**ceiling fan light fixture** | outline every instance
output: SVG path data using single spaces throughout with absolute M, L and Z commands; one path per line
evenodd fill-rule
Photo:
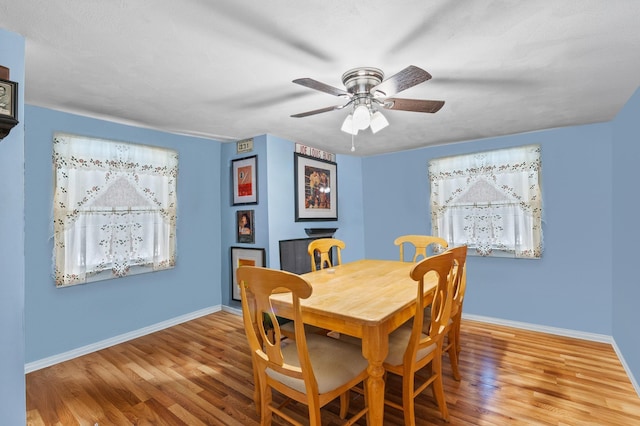
M 360 130 L 364 130 L 369 126 L 371 121 L 371 117 L 369 109 L 367 105 L 361 104 L 354 109 L 352 120 L 354 127 Z
M 370 125 L 372 133 L 374 134 L 381 130 L 389 125 L 388 121 L 380 111 L 376 111 L 373 115 L 372 113 Z
M 427 81 L 432 78 L 428 72 L 414 65 L 410 65 L 388 78 L 384 79 L 384 73 L 379 68 L 361 67 L 349 70 L 342 75 L 343 90 L 310 78 L 293 79 L 294 83 L 335 96 L 348 99 L 347 104 L 331 106 L 293 115 L 290 117 L 304 117 L 350 107 L 351 111 L 342 124 L 341 130 L 352 135 L 352 152 L 355 148 L 354 137 L 361 130 L 371 127 L 371 132 L 375 134 L 390 124 L 378 109 L 381 108 L 402 111 L 409 111 L 425 113 L 435 113 L 444 105 L 444 101 L 415 99 L 393 98 L 396 94 Z
M 356 128 L 353 122 L 353 118 L 352 114 L 349 114 L 345 119 L 342 125 L 341 130 L 352 135 L 357 135 L 358 131 L 358 130 L 357 126 Z

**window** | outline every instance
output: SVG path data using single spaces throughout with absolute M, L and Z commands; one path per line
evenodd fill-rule
M 103 140 L 58 133 L 53 136 L 54 191 L 53 221 L 54 233 L 54 273 L 56 286 L 61 287 L 82 283 L 171 268 L 175 266 L 176 246 L 176 215 L 177 205 L 176 184 L 178 169 L 178 153 L 168 149 Z
M 433 234 L 446 239 L 450 246 L 465 244 L 469 245 L 469 253 L 484 256 L 506 256 L 522 258 L 540 258 L 542 251 L 542 217 L 541 172 L 541 150 L 539 144 L 520 147 L 435 159 L 429 162 L 428 171 L 431 190 L 430 202 Z

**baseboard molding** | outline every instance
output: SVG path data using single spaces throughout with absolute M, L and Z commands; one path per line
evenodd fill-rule
M 630 368 L 627 363 L 625 359 L 614 340 L 612 345 L 617 355 L 631 382 L 639 397 L 640 397 L 640 386 L 638 382 L 632 373 Z
M 506 320 L 496 318 L 463 313 L 462 317 L 466 319 L 521 329 L 546 333 L 556 335 L 581 339 L 586 340 L 613 344 L 613 340 L 612 336 L 593 333 L 582 332 L 574 330 L 539 325 L 537 324 Z
M 217 305 L 196 311 L 129 332 L 66 352 L 25 364 L 25 374 L 47 367 L 81 356 L 121 343 L 158 331 L 219 311 L 223 309 L 221 305 Z
M 227 312 L 240 316 L 242 316 L 242 309 L 240 308 L 231 307 L 226 305 L 223 305 L 222 308 L 223 311 Z
M 495 318 L 462 313 L 463 318 L 476 321 L 522 329 L 541 332 L 568 337 L 611 344 L 628 376 L 637 394 L 640 398 L 640 387 L 625 359 L 612 336 L 593 333 L 580 332 L 573 330 L 553 327 L 543 326 L 535 324 L 513 321 L 504 320 Z

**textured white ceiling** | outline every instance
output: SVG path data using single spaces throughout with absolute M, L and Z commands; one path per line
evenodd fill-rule
M 640 84 L 640 0 L 541 0 L 522 2 L 503 0 L 368 1 L 286 0 L 255 1 L 245 0 L 0 0 L 0 27 L 23 35 L 26 40 L 26 103 L 129 124 L 230 142 L 266 133 L 336 153 L 350 153 L 351 136 L 338 130 L 348 111 L 335 111 L 304 118 L 293 118 L 289 115 L 342 103 L 342 99 L 291 83 L 294 78 L 309 77 L 342 89 L 341 74 L 351 68 L 365 66 L 381 68 L 387 77 L 413 64 L 431 73 L 433 79 L 400 93 L 399 97 L 447 101 L 437 114 L 385 110 L 390 126 L 374 135 L 368 130 L 355 137 L 356 155 L 364 156 L 452 142 L 611 120 Z

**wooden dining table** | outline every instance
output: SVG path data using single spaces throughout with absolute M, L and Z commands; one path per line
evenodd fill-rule
M 385 388 L 383 363 L 388 353 L 388 335 L 397 328 L 415 315 L 417 283 L 411 279 L 409 274 L 415 263 L 400 261 L 364 259 L 329 268 L 308 273 L 301 275 L 313 286 L 313 292 L 309 298 L 301 300 L 302 319 L 306 323 L 362 339 L 362 354 L 368 360 L 367 399 L 369 410 L 367 414 L 367 425 L 382 425 L 384 414 L 384 396 Z M 278 316 L 293 318 L 291 296 L 289 292 L 271 295 L 272 305 Z M 425 302 L 429 303 L 436 286 L 435 281 L 425 281 Z

